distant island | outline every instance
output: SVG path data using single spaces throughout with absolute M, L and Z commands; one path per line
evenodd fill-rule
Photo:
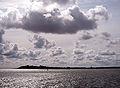
M 21 66 L 16 69 L 120 69 L 120 67 L 54 67 L 42 66 L 43 65 L 37 66 L 31 66 L 27 65 L 25 66 Z

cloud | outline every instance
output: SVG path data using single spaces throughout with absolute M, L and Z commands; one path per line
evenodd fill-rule
M 83 50 L 78 49 L 74 49 L 73 53 L 77 55 L 85 53 L 83 51 Z
M 9 42 L 10 41 L 5 41 L 1 43 L 0 44 L 0 61 L 4 62 L 2 63 L 11 64 L 16 63 L 15 66 L 17 63 L 21 64 L 25 62 L 30 63 L 31 63 L 32 60 L 32 63 L 40 64 L 37 62 L 42 62 L 42 60 L 46 60 L 45 63 L 49 63 L 49 64 L 54 62 L 53 60 L 57 57 L 59 57 L 59 59 L 62 58 L 66 57 L 64 55 L 65 53 L 63 49 L 58 47 L 56 47 L 56 45 L 52 42 L 50 42 L 46 39 L 41 36 L 37 35 L 34 35 L 32 39 L 30 41 L 34 44 L 35 48 L 33 49 L 24 49 L 17 46 L 19 45 Z M 63 60 L 58 61 L 60 62 L 56 62 L 60 65 L 60 64 L 64 65 L 63 64 L 65 65 L 67 63 Z M 52 59 L 50 61 L 50 63 L 48 59 Z M 47 49 L 45 50 L 40 50 L 42 49 Z M 47 55 L 50 54 L 50 56 Z
M 61 61 L 58 63 L 61 65 L 67 65 L 67 62 Z
M 38 60 L 38 56 L 40 56 L 41 52 L 39 51 L 30 51 L 32 50 L 28 51 L 29 52 L 25 55 L 31 60 Z
M 34 13 L 34 11 L 29 13 L 27 18 L 27 16 L 24 16 L 22 20 L 23 29 L 25 29 L 29 31 L 37 32 L 52 33 L 62 34 L 67 33 L 75 33 L 80 30 L 88 30 L 96 28 L 96 24 L 93 20 L 89 20 L 82 12 L 81 13 L 78 7 L 74 7 L 74 8 L 69 9 L 69 14 L 72 19 L 72 21 L 68 19 L 63 18 L 65 17 L 60 17 L 60 15 L 59 16 L 58 13 L 61 14 L 59 10 L 58 8 L 58 10 L 53 13 L 55 14 L 48 13 L 52 16 L 48 17 L 43 16 L 45 15 L 44 13 L 40 13 L 35 11 Z
M 0 56 L 3 51 L 3 37 L 4 31 L 1 27 L 0 30 Z M 1 57 L 2 59 L 2 56 Z
M 112 55 L 116 55 L 116 53 L 109 50 L 101 52 L 100 51 L 100 55 L 109 55 L 107 56 Z
M 108 20 L 109 18 L 109 14 L 106 8 L 101 5 L 102 6 L 96 6 L 96 8 L 90 9 L 89 8 L 88 14 L 89 18 L 95 20 L 96 21 L 101 20 L 105 19 L 103 20 Z
M 2 55 L 0 55 L 0 62 L 4 60 L 4 59 Z
M 110 53 L 108 54 L 102 54 L 104 55 L 99 54 L 94 57 L 94 62 L 96 62 L 99 66 L 103 65 L 102 66 L 112 65 L 116 65 L 116 59 L 114 55 Z
M 73 57 L 75 61 L 74 60 L 74 64 L 78 64 L 79 62 L 84 60 L 85 58 L 84 59 L 85 51 L 81 49 L 74 49 L 73 52 Z
M 13 28 L 11 27 L 16 28 L 20 28 L 21 27 L 21 23 L 20 19 L 22 18 L 22 14 L 20 14 L 20 11 L 16 8 L 12 7 L 8 7 L 10 8 L 7 8 L 6 12 L 1 12 L 4 14 L 0 14 L 0 24 L 4 29 L 4 27 L 7 28 Z
M 88 64 L 89 67 L 90 65 L 90 64 L 94 66 L 102 66 L 100 65 L 104 66 L 111 65 L 116 65 L 116 58 L 117 52 L 113 50 L 102 50 L 104 51 L 96 50 L 88 49 L 87 47 L 83 48 L 80 48 L 79 46 L 77 47 L 73 50 L 73 64 L 76 65 L 84 65 L 84 66 Z
M 29 40 L 34 44 L 34 48 L 44 49 L 45 47 L 45 49 L 49 49 L 55 46 L 55 43 L 54 42 L 50 42 L 46 39 L 41 36 L 37 35 L 34 35 L 32 39 Z
M 50 56 L 54 56 L 52 57 L 63 55 L 65 53 L 63 49 L 62 51 L 62 48 L 58 47 L 57 48 L 53 48 L 50 52 Z
M 110 37 L 111 36 L 108 32 L 104 32 L 101 34 L 105 37 Z
M 4 30 L 0 28 L 0 43 L 4 42 L 3 41 L 3 38 Z
M 21 59 L 25 60 L 23 59 L 36 60 L 38 57 L 38 55 L 39 57 L 41 52 L 38 50 L 33 50 L 35 51 L 23 49 L 17 46 L 19 45 L 8 42 L 10 41 L 5 41 L 1 43 L 0 44 L 0 55 L 3 59 L 4 61 L 4 58 L 9 59 L 7 60 L 11 59 L 15 59 L 16 61 L 20 59 Z
M 79 39 L 82 40 L 88 40 L 94 37 L 93 35 L 87 32 L 84 32 Z
M 16 44 L 12 44 L 8 42 L 6 42 L 3 44 L 2 51 L 1 55 L 2 55 L 7 58 L 20 58 L 18 59 L 22 58 L 21 55 L 20 51 L 19 53 L 18 45 Z
M 0 24 L 4 27 L 8 29 L 11 28 L 20 28 L 24 29 L 28 31 L 36 32 L 51 33 L 59 34 L 72 33 L 70 34 L 75 33 L 81 30 L 91 30 L 97 28 L 97 21 L 102 20 L 100 19 L 108 20 L 108 12 L 106 8 L 102 6 L 96 6 L 96 8 L 91 9 L 87 12 L 81 11 L 77 4 L 73 3 L 72 4 L 72 8 L 71 6 L 67 6 L 66 4 L 70 4 L 73 0 L 44 0 L 40 1 L 38 0 L 33 2 L 30 4 L 28 9 L 27 8 L 23 8 L 21 9 L 25 9 L 23 13 L 21 13 L 20 9 L 13 7 L 15 8 L 8 8 L 6 12 L 5 13 L 4 11 L 5 15 L 3 13 L 0 17 Z M 59 6 L 53 3 L 61 4 L 68 7 L 65 7 L 67 8 Z M 47 3 L 49 4 L 45 6 L 44 6 L 42 3 Z M 29 8 L 29 11 L 26 10 L 28 10 Z M 41 3 L 39 2 L 43 2 Z
M 56 3 L 60 5 L 72 4 L 76 2 L 76 0 L 36 0 L 37 1 L 41 1 L 46 5 L 47 5 L 51 4 Z M 34 1 L 36 1 L 34 0 L 32 0 Z
M 67 65 L 68 63 L 63 60 L 60 60 L 56 58 L 57 59 L 53 60 L 53 63 L 61 66 Z
M 120 39 L 116 39 L 114 40 L 110 40 L 108 45 L 116 45 L 120 44 Z
M 83 44 L 81 44 L 81 41 L 76 41 L 75 44 L 75 48 L 82 48 L 80 49 L 87 47 L 87 45 Z
M 101 33 L 102 37 L 101 35 L 100 38 L 109 42 L 111 39 L 111 34 L 107 32 L 103 32 Z

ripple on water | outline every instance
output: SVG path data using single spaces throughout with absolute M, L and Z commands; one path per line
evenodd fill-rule
M 22 71 L 16 70 L 18 71 L 0 71 L 0 88 L 119 88 L 120 86 L 120 70 L 72 70 L 66 71 L 68 70 L 60 71 L 42 71 L 36 70 L 30 71 L 32 70 L 26 71 Z

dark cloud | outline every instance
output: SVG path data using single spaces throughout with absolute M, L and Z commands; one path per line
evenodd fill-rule
M 55 14 L 50 17 L 45 17 L 43 13 L 35 12 L 30 12 L 28 15 L 28 17 L 24 16 L 26 17 L 23 17 L 22 21 L 23 25 L 23 29 L 25 29 L 29 31 L 37 32 L 52 33 L 64 34 L 65 33 L 75 33 L 80 30 L 88 30 L 96 28 L 96 24 L 93 20 L 89 20 L 82 12 L 81 13 L 78 7 L 74 7 L 76 8 L 70 9 L 70 14 L 73 18 L 73 20 L 71 21 L 67 19 L 61 18 L 60 18 L 57 16 L 55 15 L 58 13 L 53 13 Z
M 73 5 L 73 7 L 69 7 L 63 10 L 62 10 L 58 7 L 56 7 L 49 11 L 45 8 L 42 12 L 42 10 L 34 10 L 26 11 L 26 14 L 21 14 L 19 10 L 14 8 L 15 9 L 9 9 L 0 19 L 0 24 L 4 27 L 9 29 L 10 28 L 20 28 L 37 33 L 37 32 L 50 33 L 62 34 L 69 33 L 75 33 L 81 30 L 91 30 L 97 28 L 97 24 L 95 19 L 99 19 L 97 21 L 101 18 L 104 18 L 106 21 L 108 18 L 108 12 L 106 8 L 102 6 L 98 6 L 95 8 L 88 11 L 90 12 L 86 13 L 84 12 L 80 10 L 80 9 L 77 5 Z M 65 2 L 69 2 L 69 0 L 64 1 L 62 0 L 52 0 L 52 2 L 56 2 L 60 3 Z M 45 2 L 44 0 L 43 2 Z M 66 16 L 65 14 L 66 12 Z

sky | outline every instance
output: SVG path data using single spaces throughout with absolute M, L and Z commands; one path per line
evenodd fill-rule
M 120 10 L 119 12 L 120 6 L 120 0 L 0 0 L 0 68 L 13 68 L 18 67 L 22 65 L 35 65 L 58 66 L 85 66 L 89 67 L 94 66 L 120 66 L 120 31 L 119 27 L 120 21 Z

